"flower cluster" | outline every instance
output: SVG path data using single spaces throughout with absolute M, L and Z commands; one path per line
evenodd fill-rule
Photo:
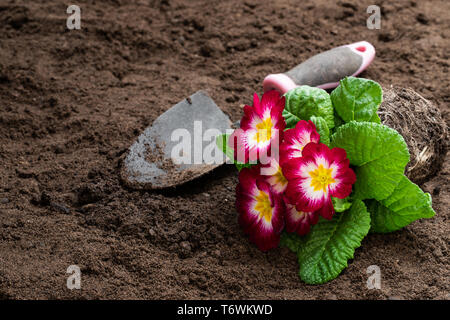
M 300 120 L 294 128 L 284 131 L 286 124 L 282 114 L 286 100 L 276 90 L 265 93 L 260 102 L 257 94 L 254 95 L 253 106 L 245 106 L 240 128 L 230 136 L 229 145 L 235 149 L 235 160 L 245 163 L 258 162 L 249 168 L 243 168 L 239 174 L 239 183 L 236 190 L 236 205 L 239 215 L 239 223 L 252 242 L 256 244 L 263 252 L 277 246 L 284 228 L 289 232 L 305 235 L 310 231 L 310 227 L 318 222 L 319 216 L 330 220 L 334 213 L 331 197 L 343 199 L 350 195 L 356 177 L 349 164 L 345 150 L 340 148 L 330 149 L 327 145 L 320 143 L 320 137 L 313 122 Z

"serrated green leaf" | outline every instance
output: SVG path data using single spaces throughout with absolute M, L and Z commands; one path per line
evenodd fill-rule
M 372 199 L 381 200 L 387 198 L 393 191 L 399 182 L 403 175 L 405 167 L 409 160 L 409 152 L 406 144 L 402 136 L 396 131 L 386 126 L 379 124 L 367 122 L 350 122 L 338 128 L 332 136 L 331 143 L 331 147 L 337 147 L 345 149 L 351 165 L 358 166 L 355 170 L 357 179 L 354 188 L 354 197 L 361 199 Z
M 243 168 L 247 167 L 251 167 L 253 164 L 249 163 L 245 164 L 234 160 L 234 149 L 232 148 L 228 145 L 228 141 L 230 134 L 223 134 L 216 137 L 216 144 L 219 150 L 221 150 L 227 157 L 227 162 L 232 161 L 230 162 L 234 163 L 239 171 Z
M 361 200 L 355 200 L 349 210 L 335 215 L 331 221 L 321 218 L 304 240 L 300 239 L 299 241 L 305 241 L 299 246 L 298 253 L 298 258 L 300 266 L 300 276 L 302 280 L 309 284 L 319 284 L 327 282 L 337 277 L 343 269 L 347 267 L 347 260 L 353 258 L 355 249 L 359 247 L 363 238 L 367 235 L 370 227 L 370 214 L 368 213 L 364 204 Z
M 379 84 L 371 80 L 353 77 L 346 77 L 340 81 L 340 85 L 332 91 L 331 96 L 332 103 L 339 116 L 346 122 L 355 121 L 371 121 L 379 123 L 379 119 L 376 113 L 377 110 L 382 101 L 382 89 Z
M 344 121 L 337 113 L 335 108 L 334 110 L 334 121 L 335 125 L 334 130 L 335 130 L 342 125 L 346 123 Z
M 431 205 L 431 197 L 429 193 L 424 193 L 417 185 L 412 182 L 404 175 L 391 195 L 387 198 L 379 202 L 375 200 L 367 200 L 367 206 L 372 218 L 371 225 L 371 232 L 385 233 L 395 231 L 400 229 L 414 221 L 423 218 L 429 218 L 434 217 L 435 213 Z
M 324 118 L 321 117 L 311 116 L 310 120 L 315 124 L 318 134 L 319 132 L 320 138 L 320 142 L 325 144 L 329 147 L 330 141 L 330 131 L 326 122 Z
M 349 197 L 343 199 L 332 197 L 332 200 L 333 206 L 336 212 L 343 212 L 347 210 L 351 207 L 352 203 L 349 201 Z
M 334 127 L 334 117 L 332 103 L 329 94 L 324 90 L 319 88 L 306 86 L 300 86 L 289 91 L 285 94 L 286 100 L 285 108 L 283 111 L 283 116 L 286 120 L 287 128 L 293 128 L 299 120 L 310 120 L 311 116 L 322 117 L 326 122 L 330 130 Z

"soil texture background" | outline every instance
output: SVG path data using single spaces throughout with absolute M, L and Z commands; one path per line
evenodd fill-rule
M 400 231 L 385 235 L 369 234 L 346 270 L 336 279 L 324 285 L 310 286 L 299 281 L 296 256 L 284 247 L 263 254 L 246 239 L 238 225 L 234 203 L 238 172 L 231 166 L 224 166 L 204 177 L 178 189 L 161 192 L 135 191 L 124 186 L 119 178 L 120 165 L 127 149 L 141 132 L 168 108 L 200 89 L 205 89 L 233 122 L 242 116 L 242 104 L 250 104 L 253 92 L 262 93 L 262 80 L 267 74 L 286 71 L 313 55 L 336 46 L 363 40 L 371 42 L 377 50 L 376 61 L 360 76 L 374 80 L 385 86 L 410 87 L 438 105 L 448 124 L 450 95 L 449 60 L 450 1 L 347 1 L 170 0 L 75 0 L 81 9 L 81 30 L 67 30 L 67 1 L 18 1 L 0 0 L 0 299 L 172 299 L 176 298 L 355 299 L 449 299 L 450 286 L 449 249 L 450 164 L 447 157 L 441 170 L 421 187 L 432 194 L 436 218 L 416 222 Z M 82 290 L 67 290 L 66 271 L 69 265 L 79 265 L 82 273 Z M 372 4 L 381 6 L 381 30 L 370 30 L 366 27 L 367 7 Z M 378 264 L 382 273 L 381 290 L 368 290 L 366 268 Z

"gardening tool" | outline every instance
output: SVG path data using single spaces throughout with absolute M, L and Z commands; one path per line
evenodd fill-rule
M 355 76 L 361 73 L 373 60 L 375 56 L 375 49 L 369 42 L 362 41 L 342 46 L 324 52 L 314 56 L 290 70 L 284 73 L 268 75 L 263 82 L 264 91 L 268 91 L 274 89 L 283 94 L 288 91 L 300 85 L 305 85 L 327 89 L 335 88 L 339 85 L 339 81 L 346 76 Z
M 160 116 L 141 134 L 130 148 L 122 166 L 121 175 L 125 184 L 133 188 L 142 189 L 160 189 L 177 186 L 201 176 L 226 162 L 225 157 L 215 144 L 215 137 L 231 129 L 231 122 L 228 116 L 223 113 L 209 96 L 204 91 L 199 91 L 188 98 L 178 103 Z M 323 88 L 332 88 L 338 85 L 339 80 L 347 76 L 359 74 L 370 64 L 374 57 L 376 51 L 370 43 L 363 41 L 328 50 L 313 57 L 285 73 L 268 75 L 263 82 L 264 91 L 274 89 L 283 93 L 299 85 L 317 86 Z M 214 149 L 206 154 L 221 155 L 219 160 L 216 156 L 213 161 L 204 159 L 204 151 Z

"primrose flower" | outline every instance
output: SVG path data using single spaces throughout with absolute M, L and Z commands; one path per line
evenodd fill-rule
M 277 149 L 278 149 L 286 124 L 282 114 L 285 104 L 285 98 L 280 96 L 279 92 L 272 90 L 263 94 L 261 101 L 259 101 L 258 95 L 254 93 L 253 103 L 253 107 L 246 105 L 244 108 L 244 115 L 240 123 L 240 128 L 235 130 L 231 136 L 228 143 L 235 151 L 235 160 L 245 163 L 257 160 L 264 156 L 269 156 L 272 144 Z
M 343 199 L 351 193 L 352 187 L 356 180 L 355 173 L 349 167 L 349 162 L 345 150 L 340 148 L 334 148 L 330 150 L 325 144 L 318 144 L 312 142 L 305 146 L 302 152 L 302 157 L 290 159 L 286 163 L 282 164 L 283 172 L 288 181 L 288 186 L 286 190 L 286 195 L 291 203 L 295 204 L 298 211 L 312 212 L 318 211 L 320 215 L 327 219 L 331 219 L 334 213 L 331 196 Z
M 301 157 L 303 148 L 309 143 L 312 142 L 319 143 L 320 136 L 317 132 L 315 124 L 311 121 L 300 120 L 296 125 L 295 128 L 289 129 L 284 132 L 283 141 L 280 147 L 280 162 L 282 163 L 287 161 L 290 159 Z
M 260 250 L 265 251 L 276 247 L 280 240 L 280 236 L 281 232 L 284 227 L 284 203 L 282 197 L 274 192 L 270 186 L 259 174 L 259 168 L 256 166 L 251 168 L 243 168 L 239 174 L 239 183 L 236 189 L 236 207 L 239 214 L 239 222 L 245 233 L 249 235 L 250 241 L 257 245 Z
M 260 170 L 261 174 L 265 179 L 265 181 L 269 183 L 273 191 L 278 194 L 282 194 L 286 190 L 288 182 L 282 173 L 282 169 L 279 163 L 275 158 L 271 158 L 268 164 L 264 165 L 260 165 Z
M 286 206 L 285 219 L 286 231 L 290 233 L 296 233 L 301 236 L 309 233 L 311 225 L 315 225 L 318 221 L 319 217 L 319 212 L 310 212 L 298 211 L 295 206 L 289 203 L 286 198 L 285 202 Z

